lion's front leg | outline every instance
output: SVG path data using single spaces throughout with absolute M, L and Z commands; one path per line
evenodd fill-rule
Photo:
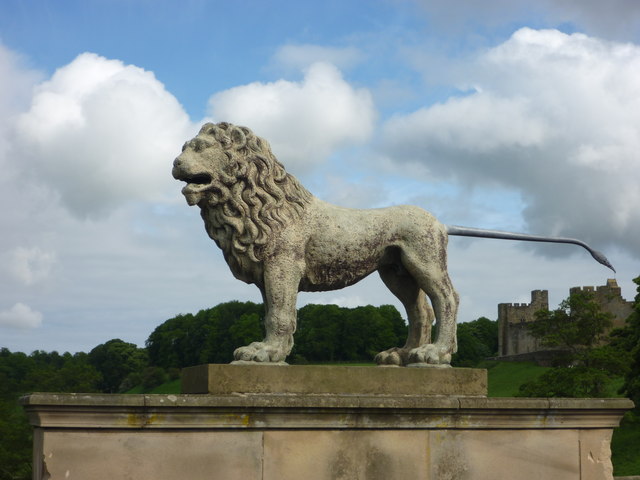
M 235 350 L 234 354 L 235 362 L 283 363 L 293 348 L 293 335 L 296 329 L 296 320 L 297 312 L 296 307 L 299 279 L 295 269 L 272 268 L 265 268 L 265 286 L 261 290 L 266 311 L 265 322 L 266 335 L 262 342 L 254 342 L 247 346 L 241 347 Z

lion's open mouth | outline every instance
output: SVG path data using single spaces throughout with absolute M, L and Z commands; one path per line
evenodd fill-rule
M 195 192 L 199 191 L 208 186 L 212 183 L 212 177 L 210 174 L 206 173 L 189 174 L 181 172 L 174 170 L 174 177 L 178 180 L 186 182 L 188 184 L 183 188 L 183 193 L 188 192 Z
M 198 173 L 200 174 L 190 175 L 180 179 L 190 184 L 203 185 L 207 185 L 211 183 L 212 179 L 211 175 L 204 173 Z
M 213 179 L 211 175 L 207 173 L 190 174 L 180 171 L 180 169 L 174 167 L 173 174 L 174 178 L 187 183 L 182 190 L 182 193 L 185 197 L 189 205 L 194 205 L 199 201 L 203 192 L 207 190 L 211 186 Z

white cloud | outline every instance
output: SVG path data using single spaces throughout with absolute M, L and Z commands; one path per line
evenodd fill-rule
M 640 249 L 640 211 L 636 207 L 640 201 L 638 155 L 640 146 L 640 46 L 607 42 L 579 34 L 567 35 L 554 30 L 537 31 L 525 28 L 516 32 L 509 40 L 485 53 L 462 69 L 460 83 L 477 86 L 474 93 L 391 119 L 384 127 L 386 153 L 398 162 L 412 162 L 426 165 L 432 175 L 455 179 L 465 185 L 491 189 L 497 185 L 519 191 L 526 205 L 523 214 L 532 232 L 576 237 L 603 245 L 614 241 L 636 255 Z
M 56 260 L 56 255 L 52 252 L 43 251 L 39 248 L 35 247 L 31 248 L 17 247 L 11 254 L 9 266 L 10 270 L 17 279 L 26 285 L 31 285 L 47 278 Z
M 19 55 L 0 43 L 0 164 L 4 170 L 10 167 L 9 162 L 5 162 L 9 144 L 9 127 L 15 119 L 15 115 L 28 105 L 33 87 L 37 82 L 40 76 L 37 72 L 26 67 L 24 59 Z
M 344 80 L 339 70 L 330 64 L 316 62 L 306 71 L 304 79 L 300 82 L 281 80 L 271 83 L 254 83 L 219 92 L 210 98 L 210 112 L 215 121 L 225 121 L 245 125 L 269 141 L 275 154 L 286 166 L 298 171 L 306 169 L 323 160 L 336 149 L 345 146 L 365 142 L 371 135 L 376 115 L 371 95 L 366 89 L 355 89 Z
M 5 327 L 23 329 L 33 329 L 41 326 L 43 316 L 40 312 L 32 310 L 29 306 L 22 303 L 17 303 L 8 310 L 0 311 L 0 327 Z
M 173 186 L 170 170 L 171 162 L 184 141 L 194 133 L 185 111 L 177 101 L 151 73 L 137 67 L 84 52 L 69 64 L 57 70 L 51 79 L 39 85 L 34 95 L 30 109 L 19 118 L 13 155 L 20 155 L 26 170 L 52 189 L 71 212 L 80 217 L 95 217 L 109 213 L 112 209 L 132 200 L 157 200 Z
M 280 47 L 274 56 L 274 60 L 277 64 L 286 68 L 299 71 L 305 69 L 318 62 L 328 63 L 333 65 L 342 70 L 354 66 L 363 60 L 363 55 L 356 47 L 329 47 L 317 45 L 305 44 L 290 44 Z

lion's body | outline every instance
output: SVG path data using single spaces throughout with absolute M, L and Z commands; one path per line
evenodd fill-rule
M 302 259 L 303 275 L 300 286 L 300 291 L 323 291 L 339 289 L 355 284 L 370 274 L 382 268 L 398 264 L 402 252 L 414 251 L 428 258 L 430 252 L 421 249 L 434 241 L 433 235 L 439 224 L 433 217 L 423 210 L 414 207 L 404 206 L 365 210 L 341 208 L 314 198 L 307 208 L 304 216 L 296 226 L 299 232 L 295 237 L 304 239 L 304 243 L 291 246 Z M 446 232 L 441 229 L 437 242 L 443 242 L 446 249 Z M 287 242 L 280 240 L 279 244 Z
M 227 124 L 206 124 L 198 136 L 186 144 L 182 154 L 174 162 L 174 177 L 188 182 L 183 192 L 189 204 L 199 206 L 208 233 L 222 250 L 234 276 L 248 283 L 256 284 L 262 293 L 266 309 L 266 339 L 238 349 L 234 354 L 237 360 L 264 362 L 282 362 L 291 351 L 296 324 L 296 296 L 299 291 L 322 291 L 339 289 L 356 283 L 377 270 L 383 281 L 405 306 L 409 323 L 409 336 L 404 347 L 387 350 L 376 357 L 378 363 L 400 364 L 417 363 L 447 365 L 456 349 L 455 327 L 458 297 L 448 277 L 446 260 L 447 228 L 427 212 L 416 207 L 402 206 L 368 210 L 347 209 L 329 204 L 314 197 L 286 172 L 272 154 L 266 141 L 254 136 L 248 129 Z M 426 301 L 425 292 L 433 304 L 439 335 L 437 342 L 429 343 L 434 312 Z

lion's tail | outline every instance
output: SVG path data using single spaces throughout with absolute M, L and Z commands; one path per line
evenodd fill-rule
M 565 243 L 576 244 L 586 249 L 596 261 L 616 272 L 614 268 L 610 263 L 604 254 L 593 249 L 583 241 L 571 238 L 555 237 L 525 234 L 507 232 L 501 231 L 476 228 L 446 225 L 448 235 L 502 239 L 538 242 Z

